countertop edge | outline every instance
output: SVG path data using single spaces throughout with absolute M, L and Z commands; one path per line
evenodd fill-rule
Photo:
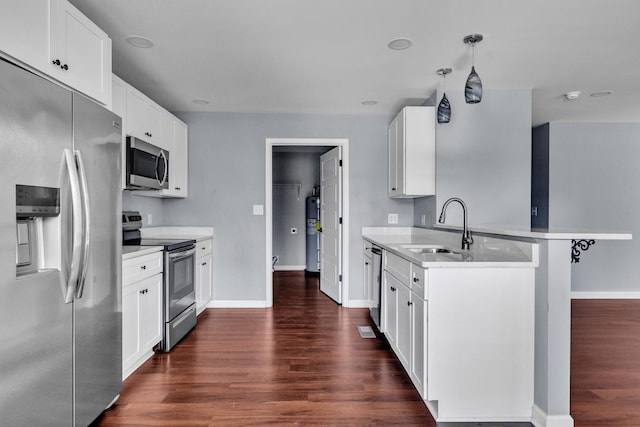
M 141 256 L 163 251 L 164 248 L 161 246 L 123 246 L 122 251 L 122 261 L 135 258 Z

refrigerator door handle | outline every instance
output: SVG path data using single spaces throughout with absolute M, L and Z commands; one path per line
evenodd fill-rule
M 69 179 L 71 190 L 72 212 L 73 221 L 71 266 L 65 292 L 65 303 L 69 303 L 73 302 L 77 283 L 80 271 L 81 253 L 83 241 L 82 230 L 83 221 L 82 214 L 82 205 L 80 187 L 78 175 L 76 159 L 73 151 L 69 149 L 65 149 L 64 154 L 69 174 Z
M 82 214 L 83 222 L 82 245 L 83 245 L 80 271 L 75 292 L 75 298 L 77 299 L 82 298 L 89 262 L 88 262 L 90 242 L 90 205 L 87 180 L 84 164 L 82 157 L 81 152 L 76 150 L 75 153 L 78 169 L 78 173 L 80 181 L 80 186 L 82 201 Z

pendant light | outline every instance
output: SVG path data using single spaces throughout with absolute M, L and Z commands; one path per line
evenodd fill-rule
M 437 74 L 443 76 L 443 97 L 438 105 L 437 112 L 437 123 L 449 123 L 451 118 L 451 110 L 450 103 L 446 95 L 446 75 L 452 72 L 452 68 L 442 68 L 437 70 Z
M 472 68 L 465 85 L 465 99 L 466 103 L 471 104 L 479 103 L 482 98 L 482 91 L 483 91 L 481 79 L 475 70 L 475 44 L 483 40 L 483 36 L 480 34 L 472 34 L 464 37 L 463 41 L 467 44 L 471 44 L 472 48 Z

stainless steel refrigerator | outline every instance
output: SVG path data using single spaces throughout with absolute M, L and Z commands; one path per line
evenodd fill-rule
M 118 397 L 121 387 L 121 259 L 120 118 L 92 101 L 49 82 L 4 60 L 0 60 L 0 238 L 0 426 L 87 426 Z

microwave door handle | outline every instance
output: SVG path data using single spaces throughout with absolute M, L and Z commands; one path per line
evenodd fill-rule
M 80 273 L 75 292 L 75 298 L 78 299 L 82 298 L 89 261 L 88 262 L 90 243 L 90 205 L 87 180 L 84 164 L 80 151 L 76 151 L 76 156 L 78 168 L 78 173 L 80 180 L 80 187 L 82 198 L 82 214 L 84 221 L 82 242 L 83 246 Z
M 168 173 L 168 161 L 165 155 L 164 150 L 161 150 L 159 154 L 159 157 L 161 157 L 163 161 L 164 165 L 164 172 L 163 177 L 160 183 L 161 186 L 166 182 Z
M 80 260 L 82 245 L 82 208 L 80 188 L 76 160 L 72 150 L 64 149 L 64 155 L 69 175 L 69 179 L 71 191 L 72 211 L 72 244 L 71 263 L 69 275 L 66 285 L 64 298 L 66 303 L 73 302 L 77 282 L 80 270 Z

